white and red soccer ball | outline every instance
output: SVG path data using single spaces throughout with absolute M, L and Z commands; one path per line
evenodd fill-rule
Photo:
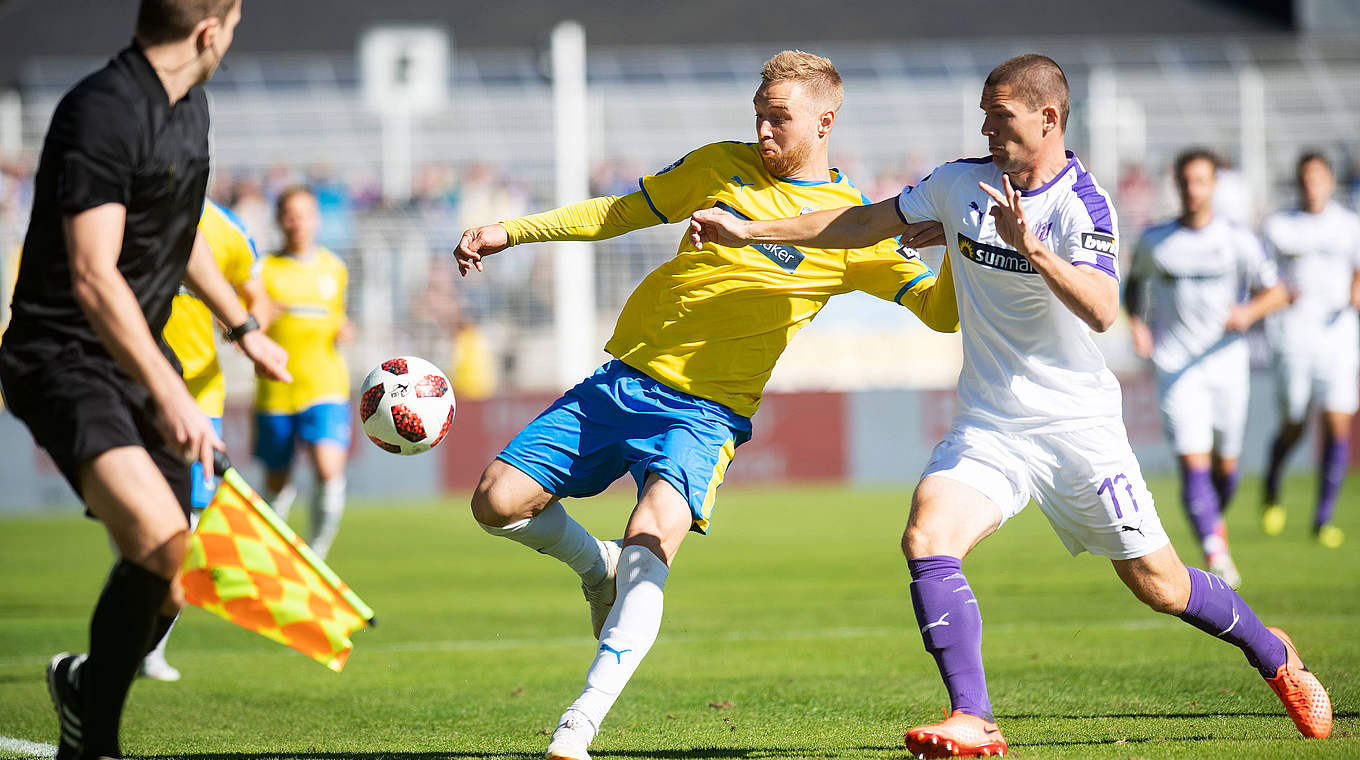
M 359 402 L 359 414 L 363 431 L 374 444 L 391 453 L 409 455 L 421 453 L 438 444 L 447 434 L 455 415 L 455 400 L 447 377 L 434 365 L 421 358 L 406 356 L 387 360 L 371 371 L 364 380 Z

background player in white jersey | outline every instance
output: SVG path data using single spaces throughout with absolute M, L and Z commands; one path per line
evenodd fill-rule
M 955 424 L 936 449 L 915 494 L 903 544 L 912 577 L 911 597 L 926 648 L 935 656 L 954 711 L 944 722 L 914 728 L 905 735 L 909 750 L 921 756 L 979 756 L 1004 752 L 1007 745 L 993 719 L 981 657 L 981 616 L 960 562 L 973 547 L 1034 498 L 1069 550 L 1108 556 L 1119 576 L 1140 600 L 1239 647 L 1281 698 L 1299 730 L 1309 737 L 1330 734 L 1331 710 L 1326 692 L 1303 664 L 1283 631 L 1267 629 L 1234 591 L 1214 575 L 1184 566 L 1165 535 L 1123 428 L 1119 387 L 1089 335 L 1109 328 L 1118 313 L 1117 224 L 1107 195 L 1063 144 L 1070 99 L 1066 78 L 1056 63 L 1043 55 L 1027 54 L 1003 62 L 987 78 L 980 103 L 991 156 L 948 163 L 892 201 L 774 221 L 744 221 L 713 209 L 695 213 L 690 230 L 695 239 L 725 242 L 798 242 L 829 246 L 858 246 L 898 234 L 910 223 L 934 218 L 944 224 L 958 301 L 964 351 Z
M 1360 218 L 1331 199 L 1337 184 L 1328 160 L 1321 153 L 1306 153 L 1296 165 L 1301 207 L 1267 217 L 1262 234 L 1295 301 L 1270 321 L 1270 334 L 1276 360 L 1278 394 L 1282 424 L 1273 442 L 1266 474 L 1262 526 L 1267 534 L 1278 535 L 1284 528 L 1285 510 L 1280 501 L 1280 481 L 1285 462 L 1303 432 L 1310 408 L 1320 407 L 1324 430 L 1319 469 L 1320 479 L 1313 531 L 1322 546 L 1338 548 L 1345 538 L 1340 528 L 1330 523 L 1349 462 L 1349 439 L 1352 417 L 1357 410 L 1360 375 L 1360 332 L 1355 305 L 1360 304 Z
M 1182 211 L 1177 219 L 1147 229 L 1135 249 L 1125 292 L 1136 353 L 1154 362 L 1164 427 L 1178 458 L 1184 507 L 1203 549 L 1209 569 L 1236 589 L 1242 581 L 1230 555 L 1223 516 L 1238 483 L 1238 464 L 1246 421 L 1250 374 L 1249 349 L 1243 332 L 1270 312 L 1287 304 L 1289 296 L 1254 233 L 1213 212 L 1218 159 L 1206 149 L 1191 149 L 1176 157 L 1174 173 Z

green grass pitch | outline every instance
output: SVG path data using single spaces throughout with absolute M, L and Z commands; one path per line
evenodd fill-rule
M 124 750 L 136 757 L 253 760 L 267 758 L 407 759 L 540 757 L 556 718 L 578 693 L 593 650 L 586 606 L 569 569 L 506 541 L 491 539 L 473 524 L 462 497 L 443 504 L 353 505 L 331 558 L 333 566 L 379 614 L 380 627 L 360 633 L 345 673 L 337 675 L 295 653 L 191 607 L 171 637 L 169 656 L 185 677 L 178 683 L 138 682 L 131 695 L 124 723 Z M 658 642 L 603 727 L 592 752 L 599 758 L 902 758 L 904 729 L 939 717 L 947 701 L 932 660 L 923 650 L 906 595 L 906 568 L 897 547 L 906 512 L 907 492 L 803 488 L 723 490 L 712 535 L 689 537 L 668 583 L 665 618 Z M 1068 556 L 1034 506 L 977 549 L 965 566 L 982 606 L 985 655 L 994 707 L 1016 758 L 1360 758 L 1360 477 L 1353 476 L 1338 513 L 1351 540 L 1338 551 L 1317 549 L 1306 534 L 1311 479 L 1289 483 L 1295 502 L 1285 536 L 1267 540 L 1253 522 L 1258 494 L 1248 480 L 1230 517 L 1232 544 L 1245 581 L 1243 593 L 1265 621 L 1288 629 L 1332 695 L 1337 717 L 1332 740 L 1302 741 L 1272 694 L 1234 648 L 1142 607 L 1122 588 L 1104 559 Z M 89 613 L 111 559 L 101 529 L 81 519 L 45 517 L 0 520 L 0 736 L 52 744 L 57 730 L 40 674 L 51 652 L 85 648 Z M 597 536 L 616 537 L 629 509 L 627 491 L 567 505 Z M 1154 482 L 1164 520 L 1186 559 L 1199 563 L 1172 480 Z

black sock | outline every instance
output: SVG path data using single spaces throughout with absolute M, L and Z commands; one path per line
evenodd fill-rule
M 80 670 L 81 690 L 85 706 L 83 726 L 85 756 L 121 757 L 118 739 L 119 722 L 126 696 L 144 655 L 154 645 L 160 609 L 169 591 L 171 582 L 123 558 L 113 568 L 91 618 L 89 656 Z
M 168 634 L 171 627 L 177 619 L 177 615 L 169 616 L 159 614 L 156 619 L 150 642 L 146 650 L 143 654 L 144 657 L 157 647 Z

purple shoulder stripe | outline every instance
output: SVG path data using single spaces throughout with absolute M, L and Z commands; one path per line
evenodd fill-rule
M 1119 274 L 1115 266 L 1113 256 L 1103 255 L 1097 255 L 1095 262 L 1087 261 L 1082 261 L 1072 262 L 1077 266 L 1090 266 L 1109 275 L 1117 281 L 1121 280 Z
M 1072 187 L 1072 191 L 1080 198 L 1092 221 L 1095 231 L 1107 234 L 1114 234 L 1109 203 L 1096 186 L 1090 173 L 1082 169 Z
M 966 157 L 957 159 L 947 163 L 987 164 L 992 162 L 993 158 L 989 156 L 985 157 Z

